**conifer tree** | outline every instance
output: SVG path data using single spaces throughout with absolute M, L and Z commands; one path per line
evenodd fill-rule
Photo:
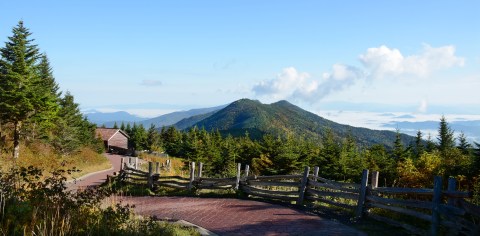
M 438 149 L 444 157 L 447 151 L 455 147 L 455 143 L 454 132 L 450 127 L 447 122 L 445 117 L 443 115 L 440 120 L 439 130 L 437 140 L 438 138 Z
M 393 153 L 394 158 L 398 161 L 402 160 L 404 156 L 404 147 L 401 138 L 401 134 L 399 130 L 397 128 L 396 133 L 396 138 L 394 142 L 394 146 Z
M 470 143 L 468 142 L 466 137 L 464 133 L 462 131 L 458 137 L 458 142 L 459 142 L 457 147 L 461 152 L 462 154 L 466 155 L 470 154 L 470 148 L 472 147 Z
M 422 137 L 423 135 L 421 131 L 419 130 L 418 129 L 417 134 L 415 140 L 415 153 L 416 158 L 418 158 L 424 153 L 425 149 L 425 147 L 423 143 Z
M 153 125 L 152 123 L 147 132 L 147 139 L 146 141 L 147 149 L 151 151 L 159 151 L 161 145 L 160 144 L 160 134 L 158 133 L 154 124 Z
M 74 97 L 67 91 L 63 98 L 60 101 L 60 105 L 59 116 L 62 117 L 58 120 L 57 125 L 55 132 L 55 138 L 53 144 L 57 150 L 59 152 L 63 155 L 66 155 L 74 151 L 81 145 L 81 141 L 79 140 L 79 136 L 82 130 L 79 128 L 82 126 L 83 118 L 77 105 L 74 101 Z
M 0 49 L 1 56 L 0 61 L 0 118 L 3 122 L 7 122 L 13 124 L 13 139 L 14 143 L 13 150 L 13 156 L 15 159 L 19 157 L 20 141 L 20 131 L 24 123 L 35 114 L 38 109 L 41 109 L 41 103 L 35 93 L 36 86 L 35 85 L 37 77 L 36 64 L 40 56 L 37 45 L 33 44 L 33 39 L 29 39 L 31 34 L 27 28 L 23 24 L 21 20 L 16 27 L 12 30 L 13 35 L 7 39 L 10 40 L 5 43 L 5 47 Z

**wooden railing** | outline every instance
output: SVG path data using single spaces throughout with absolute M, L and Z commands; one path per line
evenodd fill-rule
M 437 175 L 434 179 L 434 189 L 416 188 L 405 188 L 377 187 L 378 171 L 372 174 L 372 182 L 367 191 L 365 208 L 366 207 L 366 216 L 403 228 L 414 233 L 426 235 L 438 235 L 441 228 L 449 234 L 456 235 L 480 235 L 480 229 L 478 223 L 480 219 L 480 207 L 473 205 L 463 199 L 471 197 L 471 192 L 466 192 L 456 191 L 456 180 L 453 178 L 449 178 L 447 190 L 442 190 L 442 178 Z M 410 218 L 410 222 L 415 222 L 417 226 L 419 221 L 431 226 L 429 228 L 419 227 L 409 224 L 404 221 L 397 220 L 377 214 L 375 209 L 382 209 L 383 211 L 405 216 Z
M 456 191 L 456 183 L 454 178 L 449 178 L 447 190 L 442 190 L 442 177 L 434 177 L 434 189 L 378 187 L 378 172 L 372 172 L 370 184 L 368 184 L 369 170 L 363 170 L 361 184 L 334 181 L 320 177 L 318 173 L 319 168 L 315 167 L 311 175 L 309 167 L 305 167 L 302 175 L 249 176 L 249 166 L 245 165 L 243 176 L 238 163 L 236 176 L 227 178 L 210 178 L 202 176 L 203 163 L 199 164 L 197 174 L 195 162 L 190 163 L 190 177 L 172 176 L 160 176 L 158 166 L 155 174 L 153 170 L 154 163 L 150 162 L 148 172 L 138 170 L 130 166 L 123 165 L 120 176 L 122 181 L 135 184 L 145 184 L 151 188 L 155 186 L 163 186 L 180 189 L 233 189 L 241 191 L 249 196 L 265 198 L 303 205 L 304 201 L 319 202 L 352 211 L 358 218 L 367 217 L 403 228 L 415 234 L 428 235 L 436 235 L 446 233 L 456 235 L 480 235 L 480 207 L 464 200 L 471 197 L 471 192 Z

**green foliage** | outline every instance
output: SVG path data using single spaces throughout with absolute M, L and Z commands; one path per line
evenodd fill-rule
M 218 111 L 212 114 L 191 126 L 203 127 L 207 130 L 219 130 L 224 136 L 229 135 L 236 137 L 242 137 L 248 130 L 250 139 L 260 140 L 267 134 L 285 139 L 289 136 L 300 137 L 304 139 L 316 142 L 320 142 L 328 137 L 326 130 L 330 129 L 339 140 L 349 135 L 354 138 L 357 144 L 362 147 L 367 147 L 379 143 L 391 148 L 396 136 L 395 132 L 387 131 L 379 131 L 362 128 L 358 128 L 340 124 L 327 120 L 312 113 L 304 110 L 286 101 L 281 101 L 271 104 L 263 104 L 258 101 L 246 99 L 241 99 Z M 401 139 L 403 143 L 409 143 L 413 141 L 413 137 L 402 134 Z M 181 128 L 185 127 L 182 122 Z
M 447 151 L 455 147 L 455 143 L 454 132 L 450 127 L 447 122 L 445 117 L 443 115 L 440 120 L 440 123 L 438 131 L 438 138 L 437 136 L 438 142 L 438 149 L 444 157 L 445 159 L 445 155 Z
M 49 60 L 46 54 L 40 54 L 37 45 L 33 44 L 34 40 L 30 38 L 31 34 L 21 21 L 12 30 L 13 34 L 6 43 L 4 48 L 0 48 L 1 55 L 0 60 L 0 126 L 9 128 L 10 132 L 6 132 L 5 139 L 9 138 L 13 140 L 13 157 L 18 159 L 20 143 L 25 139 L 30 143 L 40 140 L 52 144 L 62 156 L 79 150 L 82 146 L 88 146 L 97 149 L 100 144 L 94 134 L 95 126 L 84 119 L 78 108 L 78 104 L 74 103 L 72 95 L 67 92 L 63 98 L 53 75 Z M 6 142 L 2 142 L 2 149 L 7 146 Z
M 425 151 L 425 148 L 423 139 L 423 135 L 421 131 L 419 130 L 417 133 L 415 140 L 415 157 L 417 158 L 421 156 Z
M 101 189 L 87 189 L 83 191 L 66 191 L 64 175 L 72 171 L 56 170 L 46 177 L 39 168 L 29 167 L 27 168 L 14 168 L 7 172 L 0 172 L 0 235 L 7 235 L 200 235 L 192 229 L 186 229 L 157 221 L 153 218 L 139 219 L 133 217 L 132 206 L 116 204 L 103 208 L 101 202 L 111 193 Z

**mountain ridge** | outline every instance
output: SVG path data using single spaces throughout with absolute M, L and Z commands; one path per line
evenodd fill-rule
M 224 134 L 230 134 L 234 136 L 239 136 L 244 135 L 246 131 L 254 138 L 260 138 L 265 134 L 280 136 L 292 135 L 320 141 L 326 136 L 327 130 L 331 130 L 337 138 L 345 138 L 350 135 L 361 145 L 366 146 L 370 146 L 374 144 L 382 144 L 388 147 L 392 147 L 396 136 L 396 132 L 384 130 L 375 130 L 336 123 L 305 110 L 284 100 L 269 104 L 263 104 L 256 100 L 244 99 L 240 99 L 189 127 L 187 129 L 194 126 L 208 130 L 218 130 Z M 401 134 L 402 141 L 407 145 L 415 138 L 405 134 Z

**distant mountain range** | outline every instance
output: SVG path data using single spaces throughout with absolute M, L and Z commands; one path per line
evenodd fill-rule
M 192 118 L 198 115 L 204 115 L 213 112 L 217 111 L 225 107 L 226 105 L 214 107 L 209 108 L 193 109 L 185 111 L 180 111 L 171 113 L 148 119 L 149 118 L 142 118 L 128 113 L 123 111 L 117 112 L 107 112 L 89 111 L 85 113 L 85 115 L 89 121 L 94 123 L 100 126 L 104 125 L 107 127 L 113 127 L 116 122 L 119 127 L 122 122 L 126 124 L 129 123 L 133 126 L 133 123 L 140 124 L 147 128 L 154 124 L 158 128 L 174 125 L 178 122 L 186 119 L 186 122 L 190 119 L 191 121 L 188 123 L 184 123 L 183 127 L 184 126 L 188 126 L 195 123 L 200 120 L 191 120 Z
M 90 111 L 85 113 L 84 113 L 87 119 L 91 122 L 96 124 L 100 126 L 104 125 L 108 127 L 112 127 L 116 121 L 119 125 L 123 122 L 127 123 L 132 122 L 130 123 L 142 121 L 146 119 L 136 116 L 124 111 L 112 112 L 105 113 L 96 111 Z

